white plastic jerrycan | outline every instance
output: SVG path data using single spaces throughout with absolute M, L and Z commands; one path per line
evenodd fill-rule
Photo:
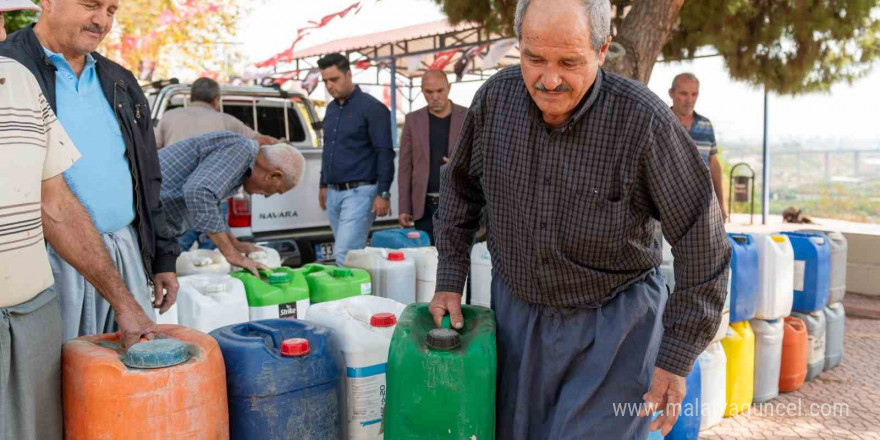
M 372 295 L 392 299 L 404 304 L 410 304 L 416 302 L 416 270 L 413 258 L 408 260 L 402 251 L 377 248 L 369 248 L 369 249 L 350 251 L 347 255 L 343 267 L 364 269 L 370 273 L 372 285 Z
M 406 307 L 395 300 L 367 295 L 311 305 L 307 320 L 333 329 L 343 353 L 346 365 L 346 393 L 348 400 L 348 432 L 350 440 L 374 440 L 382 438 L 381 430 L 384 411 L 386 380 L 386 369 L 391 339 L 397 322 Z
M 281 260 L 279 252 L 273 248 L 261 246 L 259 246 L 260 250 L 248 253 L 246 257 L 256 262 L 261 263 L 272 269 L 281 267 Z
M 211 274 L 186 276 L 179 278 L 180 289 L 178 296 L 178 319 L 180 324 L 207 333 L 224 326 L 249 321 L 249 312 L 247 299 L 243 283 L 239 280 L 228 275 Z
M 423 247 L 421 248 L 409 248 L 401 249 L 407 259 L 413 261 L 416 269 L 416 302 L 431 302 L 436 289 L 438 261 L 438 250 L 434 247 Z
M 228 274 L 231 270 L 231 266 L 219 250 L 211 250 L 197 249 L 192 251 L 182 253 L 178 258 L 176 262 L 176 271 L 178 276 L 183 276 L 199 274 Z

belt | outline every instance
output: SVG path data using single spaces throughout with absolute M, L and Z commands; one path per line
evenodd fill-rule
M 427 200 L 433 204 L 438 205 L 439 205 L 440 201 L 440 194 L 438 193 L 428 193 L 426 196 Z
M 371 181 L 359 181 L 349 182 L 338 184 L 328 184 L 328 187 L 337 191 L 345 191 L 357 188 L 361 186 L 375 185 L 378 181 L 373 180 Z

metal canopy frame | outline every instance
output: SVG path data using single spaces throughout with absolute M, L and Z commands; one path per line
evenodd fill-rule
M 398 86 L 409 89 L 404 98 L 409 102 L 409 109 L 420 94 L 421 78 L 431 66 L 422 59 L 420 69 L 412 75 L 398 69 L 397 60 L 421 55 L 425 56 L 435 53 L 455 50 L 459 51 L 447 64 L 443 71 L 453 75 L 455 63 L 464 55 L 461 51 L 484 45 L 488 48 L 492 44 L 512 37 L 490 32 L 483 27 L 471 24 L 448 26 L 446 31 L 427 35 L 407 37 L 397 40 L 339 50 L 331 48 L 342 39 L 302 51 L 303 55 L 294 57 L 283 69 L 276 68 L 276 72 L 270 77 L 283 77 L 292 80 L 302 80 L 309 70 L 317 68 L 317 59 L 329 53 L 340 52 L 346 55 L 353 67 L 359 62 L 370 61 L 375 71 L 375 80 L 354 80 L 359 85 L 390 86 L 392 122 L 392 138 L 396 147 L 397 143 L 397 93 Z M 485 70 L 475 62 L 458 83 L 475 82 L 483 82 L 503 67 L 519 64 L 519 55 L 508 54 L 500 60 L 499 65 Z M 390 72 L 390 80 L 386 83 L 380 78 L 384 71 Z M 365 73 L 352 71 L 355 76 Z

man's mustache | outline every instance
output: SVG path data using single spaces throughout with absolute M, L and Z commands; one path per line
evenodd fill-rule
M 564 83 L 561 84 L 552 90 L 547 89 L 542 83 L 536 83 L 534 88 L 538 91 L 543 92 L 554 92 L 559 93 L 572 91 L 571 87 Z
M 81 29 L 83 31 L 91 32 L 103 35 L 106 31 L 102 28 L 98 26 L 82 26 Z

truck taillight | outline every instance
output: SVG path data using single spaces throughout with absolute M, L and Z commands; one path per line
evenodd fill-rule
M 228 221 L 229 227 L 251 227 L 251 221 L 250 196 L 246 194 L 238 194 L 228 199 L 228 204 L 229 210 Z

